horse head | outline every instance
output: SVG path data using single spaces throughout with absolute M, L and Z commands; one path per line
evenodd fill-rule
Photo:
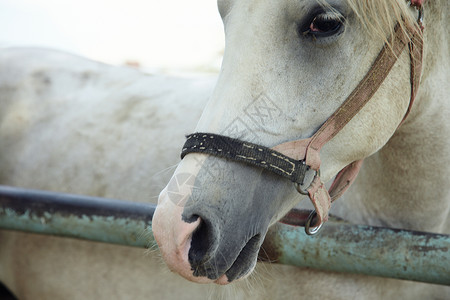
M 218 0 L 218 6 L 225 27 L 226 45 L 222 67 L 216 87 L 195 131 L 217 134 L 272 148 L 283 143 L 311 137 L 346 100 L 366 75 L 398 22 L 403 30 L 408 22 L 414 24 L 414 11 L 403 1 L 373 1 L 369 3 L 351 0 L 318 1 L 314 0 L 283 0 L 279 1 L 259 0 L 239 1 L 233 0 Z M 153 226 L 154 234 L 168 267 L 191 281 L 224 284 L 248 276 L 255 266 L 259 249 L 269 227 L 281 218 L 302 199 L 291 181 L 264 169 L 221 157 L 199 153 L 190 153 L 184 157 L 166 188 L 161 192 Z M 355 161 L 363 159 L 380 149 L 391 137 L 407 112 L 410 101 L 410 58 L 407 50 L 398 55 L 397 62 L 366 105 L 320 150 L 321 181 L 328 181 L 346 166 Z

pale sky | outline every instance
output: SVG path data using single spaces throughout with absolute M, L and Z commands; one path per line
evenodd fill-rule
M 112 64 L 122 64 L 126 61 L 137 61 L 146 68 L 168 70 L 218 69 L 223 48 L 223 30 L 215 0 L 0 0 L 0 47 L 19 46 L 32 46 L 56 48 Z

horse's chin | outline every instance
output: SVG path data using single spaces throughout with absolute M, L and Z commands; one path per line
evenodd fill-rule
M 256 264 L 256 260 L 254 260 L 253 264 L 251 261 L 251 267 L 246 270 L 238 270 L 237 273 L 244 274 L 230 280 L 228 274 L 237 272 L 235 269 L 239 269 L 240 267 L 239 263 L 243 262 L 237 259 L 233 264 L 229 270 L 223 275 L 214 281 L 214 283 L 221 285 L 225 285 L 236 282 L 244 280 L 249 277 L 249 275 L 254 271 Z M 252 258 L 248 258 L 250 261 L 254 259 Z
M 192 282 L 202 284 L 210 284 L 212 283 L 220 285 L 227 285 L 231 283 L 233 283 L 244 280 L 249 277 L 249 276 L 253 271 L 256 265 L 255 263 L 251 268 L 247 270 L 243 276 L 230 280 L 228 276 L 227 277 L 227 272 L 232 271 L 233 271 L 234 265 L 224 274 L 220 276 L 216 279 L 212 279 L 202 276 L 196 276 L 191 272 L 188 273 L 178 272 L 178 270 L 174 270 L 171 268 L 173 272 L 177 273 L 186 279 Z
M 244 275 L 240 277 L 230 281 L 226 273 L 221 276 L 217 279 L 212 282 L 219 285 L 226 285 L 247 279 L 249 276 L 253 271 L 256 265 L 256 264 L 248 270 L 247 271 Z M 229 271 L 233 268 L 232 266 Z
M 216 264 L 220 265 L 224 263 L 224 261 L 217 261 L 211 262 L 205 265 L 191 266 L 191 270 L 186 278 L 191 281 L 199 283 L 214 283 L 220 285 L 225 285 L 246 279 L 253 271 L 256 265 L 258 251 L 248 251 L 247 245 L 252 243 L 247 243 L 243 248 L 229 268 L 225 270 L 216 270 L 217 276 L 206 277 L 202 275 L 200 276 L 194 274 L 194 270 L 198 268 L 209 268 Z M 221 254 L 215 258 L 217 259 L 224 258 Z
M 226 274 L 223 275 L 213 282 L 216 284 L 221 285 L 227 285 L 233 282 L 236 282 L 244 280 L 249 277 L 249 275 L 253 272 L 254 268 L 253 266 L 244 276 L 243 276 L 232 281 L 229 281 L 229 280 Z
M 226 275 L 222 275 L 221 277 L 214 281 L 214 283 L 218 284 L 219 285 L 226 285 L 230 283 L 228 280 L 227 276 Z
M 186 279 L 192 282 L 202 284 L 209 284 L 214 283 L 220 285 L 228 285 L 228 284 L 244 280 L 252 273 L 255 268 L 256 264 L 256 260 L 253 259 L 253 255 L 250 257 L 245 257 L 245 258 L 240 255 L 238 260 L 237 258 L 230 268 L 217 278 L 209 278 L 205 276 L 198 276 L 194 275 L 193 269 L 191 266 L 187 266 L 181 267 L 184 265 L 183 262 L 178 261 L 175 263 L 170 263 L 174 261 L 164 256 L 163 257 L 168 264 L 169 269 L 173 272 L 177 273 Z M 251 267 L 245 270 L 244 270 L 240 264 L 243 260 L 247 260 Z M 236 273 L 243 274 L 236 277 L 236 275 L 231 275 Z M 230 279 L 230 275 L 232 279 Z

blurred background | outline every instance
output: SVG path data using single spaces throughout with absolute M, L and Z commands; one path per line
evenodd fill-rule
M 0 47 L 24 46 L 29 47 L 44 47 L 66 51 L 110 64 L 135 66 L 150 72 L 215 72 L 219 70 L 224 46 L 223 29 L 216 2 L 212 0 L 0 0 Z

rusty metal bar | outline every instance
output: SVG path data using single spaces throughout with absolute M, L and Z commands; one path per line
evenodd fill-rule
M 354 225 L 331 219 L 318 236 L 307 236 L 302 228 L 278 223 L 270 229 L 263 245 L 260 257 L 274 262 L 331 271 L 352 273 L 419 281 L 431 283 L 450 285 L 450 236 L 438 234 L 365 226 Z M 0 186 L 0 228 L 84 239 L 140 247 L 151 247 L 155 245 L 151 231 L 151 220 L 155 209 L 155 205 L 116 200 L 29 190 Z
M 450 285 L 450 236 L 446 235 L 368 226 L 355 225 L 330 219 L 324 226 L 320 233 L 315 236 L 307 236 L 303 228 L 289 226 L 279 223 L 274 226 L 269 230 L 259 255 L 263 260 L 267 257 L 270 261 L 274 261 L 279 263 L 330 271 L 368 275 L 401 279 L 446 285 Z
M 139 247 L 152 247 L 154 243 L 151 231 L 151 220 L 155 209 L 154 205 L 119 200 L 32 190 L 0 186 L 0 228 L 36 233 L 84 239 L 95 241 Z

